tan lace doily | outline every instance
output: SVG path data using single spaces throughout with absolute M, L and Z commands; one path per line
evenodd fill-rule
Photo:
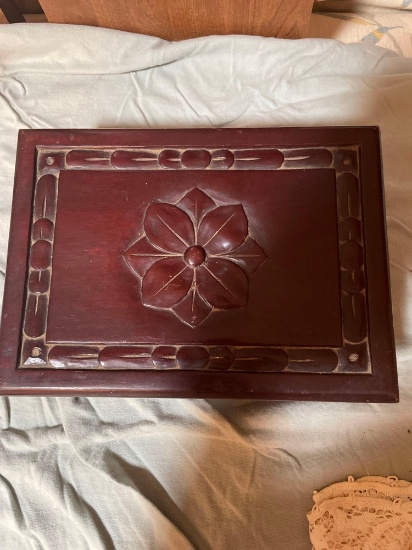
M 355 480 L 350 476 L 346 482 L 336 483 L 318 492 L 314 492 L 314 507 L 308 515 L 310 536 L 314 550 L 412 550 L 412 484 L 406 481 L 398 480 L 394 475 L 387 478 L 375 476 L 367 476 Z

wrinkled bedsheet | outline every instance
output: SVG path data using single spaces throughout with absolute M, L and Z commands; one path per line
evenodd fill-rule
M 171 44 L 155 38 L 95 28 L 46 25 L 3 25 L 0 32 L 0 281 L 4 280 L 17 134 L 18 128 L 92 128 L 239 127 L 293 125 L 381 125 L 393 299 L 401 394 L 401 404 L 355 404 L 157 399 L 2 397 L 0 401 L 0 546 L 1 550 L 141 550 L 216 550 L 247 549 L 309 550 L 306 513 L 312 507 L 312 491 L 352 475 L 395 475 L 412 481 L 412 60 L 368 44 L 345 45 L 331 40 L 290 41 L 252 37 L 214 37 Z

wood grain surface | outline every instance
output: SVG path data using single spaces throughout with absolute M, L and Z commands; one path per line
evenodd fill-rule
M 2 13 L 6 20 L 6 22 L 15 23 L 26 22 L 21 11 L 15 0 L 0 0 L 0 9 Z
M 389 286 L 378 128 L 309 128 L 154 130 L 26 130 L 20 132 L 7 269 L 0 338 L 0 394 L 101 395 L 365 401 L 396 401 L 398 396 Z
M 25 12 L 24 16 L 26 23 L 46 23 L 48 22 L 45 15 L 43 14 L 30 14 L 32 13 L 26 14 Z M 9 23 L 2 12 L 0 10 L 0 24 L 7 24 Z
M 135 0 L 70 0 L 39 0 L 49 22 L 91 25 L 152 35 L 169 40 L 176 40 L 216 34 L 241 34 L 285 38 L 300 38 L 306 35 L 313 3 L 313 0 L 210 0 L 206 3 L 202 0 L 148 0 L 139 2 Z

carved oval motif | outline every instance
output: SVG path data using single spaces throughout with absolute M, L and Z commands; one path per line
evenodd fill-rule
M 284 350 L 276 348 L 257 347 L 253 349 L 249 348 L 236 348 L 233 350 L 234 356 L 234 364 L 232 370 L 268 372 L 279 372 L 288 366 L 288 355 Z
M 203 150 L 187 150 L 182 154 L 181 159 L 182 163 L 186 169 L 204 169 L 208 167 L 211 161 L 211 154 L 207 150 Z
M 34 223 L 33 228 L 33 240 L 47 240 L 51 241 L 53 237 L 54 225 L 50 220 L 45 218 L 41 218 Z
M 50 174 L 41 177 L 37 183 L 34 204 L 34 218 L 48 218 L 53 221 L 55 217 L 56 197 L 56 189 L 57 181 L 56 177 Z
M 151 361 L 151 347 L 145 346 L 134 347 L 130 346 L 107 346 L 99 353 L 99 361 L 102 367 L 108 369 L 144 369 L 153 368 Z
M 341 271 L 341 286 L 343 291 L 352 294 L 356 294 L 362 291 L 365 285 L 365 279 L 364 274 L 362 270 L 358 270 L 354 271 Z
M 238 169 L 250 170 L 251 169 L 274 169 L 279 167 L 282 165 L 284 158 L 283 154 L 277 149 L 252 149 L 248 150 L 236 150 L 234 154 L 235 162 L 235 167 Z
M 48 291 L 50 286 L 50 272 L 47 270 L 37 270 L 31 272 L 29 276 L 29 290 L 34 293 L 44 293 Z
M 224 371 L 230 369 L 234 362 L 234 357 L 232 351 L 228 347 L 224 346 L 214 346 L 209 349 L 210 360 L 209 361 L 208 370 L 219 371 Z
M 333 350 L 329 349 L 288 349 L 289 361 L 288 370 L 296 372 L 332 372 L 338 365 L 338 356 Z
M 156 368 L 164 370 L 173 369 L 177 369 L 176 352 L 176 348 L 173 346 L 159 346 L 155 348 L 152 354 L 152 361 Z
M 33 294 L 28 296 L 26 310 L 26 314 L 24 327 L 24 331 L 27 336 L 34 338 L 40 337 L 45 331 L 47 312 L 47 297 L 42 294 Z
M 351 295 L 343 295 L 342 304 L 344 338 L 348 341 L 354 343 L 361 342 L 366 336 L 366 331 L 367 327 L 366 320 L 366 307 L 364 294 L 353 294 Z
M 326 167 L 330 166 L 333 160 L 333 155 L 328 149 L 322 148 L 317 149 L 309 149 L 287 150 L 285 153 L 285 168 L 300 167 L 304 168 L 305 167 Z
M 359 221 L 355 218 L 350 217 L 345 219 L 339 223 L 338 231 L 339 233 L 339 240 L 344 241 L 354 240 L 360 242 L 361 240 L 361 225 Z
M 52 248 L 50 242 L 42 240 L 39 240 L 34 243 L 31 248 L 30 259 L 30 265 L 35 269 L 41 270 L 49 267 L 51 263 L 51 258 Z
M 82 346 L 53 346 L 49 352 L 48 359 L 53 368 L 90 369 L 97 369 L 100 365 L 98 358 L 99 356 L 99 349 L 97 348 Z
M 68 152 L 66 156 L 66 162 L 69 168 L 98 168 L 109 167 L 111 164 L 110 152 L 100 151 L 95 149 L 87 150 L 80 150 L 76 149 Z
M 351 271 L 359 269 L 363 264 L 363 251 L 361 245 L 355 241 L 348 241 L 340 246 L 340 262 L 342 267 L 346 269 Z
M 226 149 L 218 150 L 212 152 L 211 168 L 218 170 L 226 170 L 231 168 L 234 162 L 234 156 L 232 152 Z
M 119 150 L 114 152 L 111 158 L 112 165 L 116 168 L 123 169 L 139 169 L 144 170 L 157 168 L 158 164 L 158 159 L 156 154 L 148 151 L 137 151 Z
M 345 173 L 340 176 L 337 179 L 338 207 L 340 215 L 344 218 L 351 217 L 359 217 L 360 213 L 360 207 L 359 186 L 357 178 L 353 174 Z
M 182 346 L 177 352 L 176 357 L 178 364 L 182 369 L 195 370 L 200 370 L 204 369 L 207 365 L 209 361 L 209 356 L 208 352 L 204 347 L 196 346 Z
M 172 169 L 181 169 L 182 167 L 180 155 L 179 151 L 173 150 L 163 150 L 160 154 L 158 158 L 160 164 L 163 168 Z

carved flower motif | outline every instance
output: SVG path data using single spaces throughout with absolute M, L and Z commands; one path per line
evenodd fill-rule
M 203 322 L 214 308 L 226 310 L 246 306 L 248 297 L 248 277 L 264 263 L 266 256 L 260 246 L 248 234 L 248 221 L 241 203 L 219 206 L 205 193 L 196 188 L 189 192 L 176 204 L 152 202 L 147 209 L 143 221 L 144 235 L 125 251 L 124 256 L 129 267 L 142 281 L 142 304 L 153 308 L 170 309 L 185 323 L 193 327 Z

